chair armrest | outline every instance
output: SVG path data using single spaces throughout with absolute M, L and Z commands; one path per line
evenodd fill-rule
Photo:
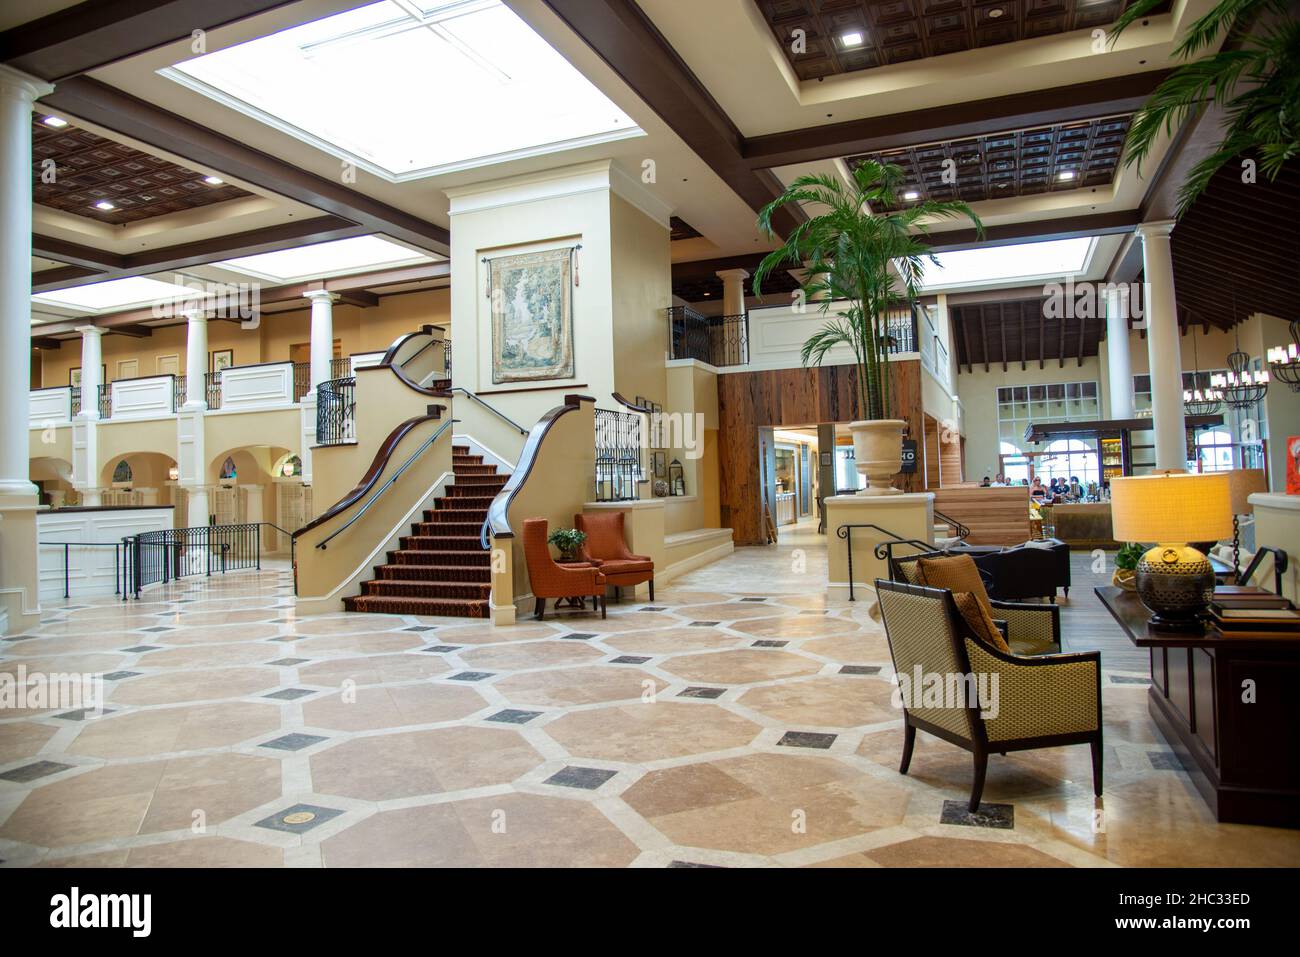
M 1060 607 L 1054 604 L 1021 603 L 991 600 L 990 604 L 999 617 L 1007 621 L 1009 629 L 1008 639 L 1052 646 L 1059 650 L 1061 644 Z
M 1091 733 L 1101 729 L 1100 651 L 1024 657 L 1002 654 L 969 638 L 964 638 L 972 670 L 976 675 L 987 674 L 990 691 L 996 686 L 996 708 L 990 707 L 984 718 L 985 730 L 990 743 L 1019 739 Z

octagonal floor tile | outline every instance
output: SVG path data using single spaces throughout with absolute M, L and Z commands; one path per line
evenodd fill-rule
M 275 638 L 280 632 L 279 626 L 267 623 L 265 619 L 274 617 L 275 611 L 257 612 L 260 617 L 256 623 L 225 625 L 192 625 L 188 614 L 173 621 L 164 619 L 163 624 L 173 626 L 173 631 L 148 634 L 149 643 L 162 643 L 179 646 L 242 643 Z
M 892 661 L 887 641 L 883 633 L 877 634 L 861 632 L 805 641 L 801 646 L 802 650 L 844 663 L 888 663 Z
M 598 759 L 636 763 L 723 750 L 744 745 L 753 740 L 760 728 L 743 717 L 710 705 L 707 712 L 699 706 L 658 701 L 653 703 L 638 703 L 566 714 L 547 726 L 546 732 L 574 755 Z
M 438 628 L 436 632 L 429 633 L 439 642 L 449 644 L 489 644 L 554 637 L 560 634 L 559 630 L 545 623 L 536 623 L 526 620 L 518 624 L 506 626 L 497 626 L 489 624 L 463 625 Z M 435 619 L 434 623 L 444 622 L 448 619 Z
M 312 636 L 351 634 L 367 632 L 385 632 L 403 627 L 405 623 L 401 617 L 393 615 L 379 615 L 358 613 L 329 618 L 315 618 L 298 622 L 295 627 L 296 633 Z
M 58 729 L 33 722 L 20 721 L 0 725 L 0 764 L 5 764 L 35 755 Z M 7 716 L 16 716 L 7 712 Z
M 772 617 L 784 613 L 793 616 L 793 612 L 768 605 L 766 602 L 749 602 L 735 601 L 686 606 L 674 610 L 678 613 L 693 620 L 703 620 L 725 622 L 757 618 Z
M 744 639 L 724 632 L 716 628 L 700 626 L 687 626 L 675 628 L 631 632 L 607 638 L 604 643 L 623 652 L 636 652 L 652 655 L 661 655 L 733 647 L 742 643 Z
M 137 664 L 149 668 L 183 668 L 249 665 L 264 663 L 280 656 L 280 649 L 275 646 L 257 642 L 206 645 L 166 649 L 144 654 Z
M 736 630 L 755 637 L 792 639 L 809 638 L 820 638 L 861 632 L 861 626 L 855 622 L 840 618 L 811 615 L 788 615 L 780 617 L 758 618 L 737 622 L 732 627 Z
M 342 655 L 353 656 L 374 653 L 388 654 L 406 651 L 423 646 L 427 640 L 414 633 L 399 631 L 374 633 L 327 635 L 322 637 L 306 638 L 294 644 L 294 655 L 300 657 L 312 657 L 318 655 Z
M 610 634 L 616 633 L 664 628 L 682 625 L 682 620 L 666 614 L 655 612 L 633 611 L 618 613 L 611 613 L 607 620 L 597 620 L 580 626 L 575 624 L 574 629 Z
M 308 684 L 338 686 L 348 680 L 359 686 L 414 681 L 446 674 L 453 669 L 438 655 L 416 653 L 412 654 L 392 654 L 332 659 L 300 665 L 298 671 L 299 679 Z
M 540 764 L 544 760 L 515 730 L 457 727 L 354 738 L 311 757 L 313 788 L 318 792 L 375 801 L 445 792 L 510 782 Z
M 819 863 L 815 867 L 930 867 L 1011 868 L 1034 867 L 1062 868 L 1071 866 L 1028 845 L 1012 843 L 926 836 L 907 840 Z
M 104 758 L 140 757 L 211 748 L 227 747 L 279 729 L 281 725 L 281 711 L 277 705 L 237 701 L 155 709 L 122 714 L 111 714 L 86 722 L 79 735 L 67 748 L 68 753 Z
M 623 666 L 596 665 L 576 668 L 568 668 L 514 675 L 495 682 L 493 687 L 514 705 L 529 704 L 555 707 L 625 700 L 639 700 L 648 687 L 657 691 L 668 686 L 639 668 Z
M 909 789 L 872 778 L 831 758 L 794 755 L 759 754 L 652 771 L 623 793 L 623 799 L 670 839 L 680 845 L 771 855 L 860 835 L 902 822 L 909 799 Z
M 836 675 L 819 677 L 795 683 L 772 685 L 748 690 L 739 698 L 739 703 L 792 727 L 816 727 L 849 728 L 901 719 L 903 712 L 891 706 L 892 684 L 882 680 L 857 678 Z
M 491 671 L 519 670 L 564 665 L 583 664 L 603 657 L 603 653 L 579 640 L 555 640 L 516 643 L 477 648 L 464 652 L 460 657 L 472 668 Z
M 625 866 L 638 856 L 638 849 L 590 803 L 528 794 L 509 794 L 378 813 L 321 843 L 326 867 L 385 866 L 458 867 L 594 867 Z
M 751 649 L 738 649 L 707 654 L 690 655 L 671 659 L 663 664 L 664 670 L 694 682 L 710 684 L 745 684 L 815 674 L 823 667 L 821 663 L 783 651 Z
M 304 724 L 311 727 L 349 731 L 374 730 L 448 721 L 465 717 L 485 707 L 486 701 L 471 688 L 439 684 L 420 683 L 407 685 L 358 687 L 352 699 L 336 693 L 306 701 L 303 705 Z
M 233 698 L 240 697 L 275 688 L 280 683 L 276 674 L 272 669 L 250 668 L 228 668 L 200 671 L 184 671 L 139 677 L 114 687 L 111 697 L 114 704 L 152 705 Z

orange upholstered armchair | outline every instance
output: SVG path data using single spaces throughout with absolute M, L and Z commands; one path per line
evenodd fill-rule
M 654 601 L 654 563 L 650 557 L 633 554 L 628 550 L 624 536 L 624 512 L 575 515 L 575 528 L 588 536 L 579 550 L 579 558 L 598 567 L 605 577 L 606 583 L 619 589 L 623 586 L 633 586 L 645 582 L 649 582 L 649 599 Z
M 536 600 L 535 618 L 539 620 L 544 616 L 546 599 L 557 599 L 556 608 L 561 600 L 581 599 L 591 595 L 594 605 L 599 604 L 603 619 L 606 615 L 604 596 L 607 578 L 592 564 L 560 566 L 552 559 L 547 541 L 549 524 L 544 519 L 532 518 L 523 522 L 523 544 L 532 593 Z

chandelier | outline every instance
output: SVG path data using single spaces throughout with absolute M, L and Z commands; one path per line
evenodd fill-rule
M 1224 402 L 1233 409 L 1247 409 L 1253 407 L 1266 395 L 1269 381 L 1269 373 L 1263 370 L 1251 371 L 1249 367 L 1251 361 L 1248 355 L 1239 349 L 1229 354 L 1226 360 L 1229 372 L 1216 374 L 1211 377 L 1211 386 L 1221 392 Z
M 1292 341 L 1289 345 L 1268 348 L 1267 359 L 1273 376 L 1289 385 L 1292 391 L 1300 392 L 1300 320 L 1293 320 L 1288 324 Z
M 1211 385 L 1202 391 L 1199 387 L 1201 376 L 1196 346 L 1196 335 L 1193 331 L 1192 336 L 1194 359 L 1194 370 L 1191 390 L 1184 390 L 1183 397 L 1185 412 L 1188 416 L 1200 416 L 1211 415 L 1219 411 L 1223 400 L 1223 392 Z

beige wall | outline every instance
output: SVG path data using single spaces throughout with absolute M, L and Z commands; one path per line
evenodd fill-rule
M 614 377 L 615 388 L 630 401 L 639 395 L 668 407 L 666 370 L 664 364 L 667 352 L 667 309 L 671 299 L 671 269 L 669 231 L 618 195 L 611 195 Z

